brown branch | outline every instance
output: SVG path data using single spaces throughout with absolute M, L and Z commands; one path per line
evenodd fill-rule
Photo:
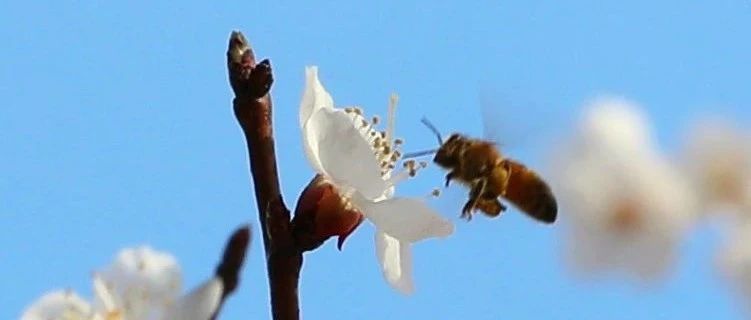
M 299 275 L 303 260 L 302 253 L 295 244 L 290 227 L 290 214 L 281 197 L 275 154 L 272 125 L 272 105 L 269 91 L 273 82 L 270 61 L 266 59 L 256 64 L 255 56 L 246 39 L 240 32 L 233 32 L 230 37 L 227 58 L 230 83 L 235 95 L 233 102 L 234 113 L 245 135 L 249 155 L 250 165 L 267 262 L 273 320 L 299 319 L 298 289 Z
M 223 291 L 220 303 L 217 309 L 211 319 L 216 319 L 227 297 L 234 292 L 239 283 L 239 275 L 243 265 L 250 240 L 251 231 L 249 226 L 244 226 L 233 232 L 226 244 L 222 259 L 216 269 L 215 274 L 223 282 Z

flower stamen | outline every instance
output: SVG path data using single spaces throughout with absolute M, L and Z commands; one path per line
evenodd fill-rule
M 390 177 L 387 181 L 387 185 L 392 186 L 394 186 L 400 182 L 408 179 L 414 175 L 411 175 L 412 170 L 406 169 L 400 171 L 396 174 Z
M 398 101 L 398 96 L 395 92 L 390 95 L 387 121 L 387 125 L 385 139 L 387 136 L 389 140 L 393 138 L 395 127 L 395 114 Z
M 388 144 L 384 144 L 386 145 L 383 145 L 381 150 L 382 150 L 381 154 L 384 155 L 389 155 L 391 152 L 391 148 Z

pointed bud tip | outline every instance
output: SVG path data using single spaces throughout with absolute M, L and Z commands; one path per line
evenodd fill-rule
M 340 251 L 342 251 L 343 246 L 344 242 L 347 237 L 348 236 L 338 236 L 337 243 L 337 249 Z
M 339 235 L 337 241 L 337 247 L 341 252 L 344 243 L 347 238 L 355 231 L 364 220 L 364 215 L 358 212 L 353 213 L 359 217 L 352 227 L 349 230 L 344 233 Z

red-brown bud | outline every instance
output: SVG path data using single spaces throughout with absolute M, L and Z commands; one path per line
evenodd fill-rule
M 321 175 L 316 175 L 304 190 L 298 200 L 292 224 L 293 232 L 297 245 L 305 251 L 313 250 L 322 244 L 332 236 L 338 236 L 337 247 L 340 251 L 345 240 L 360 224 L 364 218 L 362 213 L 351 207 L 346 200 L 340 196 L 335 186 L 324 180 Z

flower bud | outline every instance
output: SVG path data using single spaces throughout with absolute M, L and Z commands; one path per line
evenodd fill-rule
M 338 192 L 335 186 L 323 179 L 321 175 L 316 175 L 299 197 L 292 222 L 292 230 L 297 246 L 304 251 L 310 251 L 320 246 L 332 236 L 338 236 L 337 247 L 340 251 L 345 240 L 360 224 L 364 218 L 363 214 L 352 207 Z

